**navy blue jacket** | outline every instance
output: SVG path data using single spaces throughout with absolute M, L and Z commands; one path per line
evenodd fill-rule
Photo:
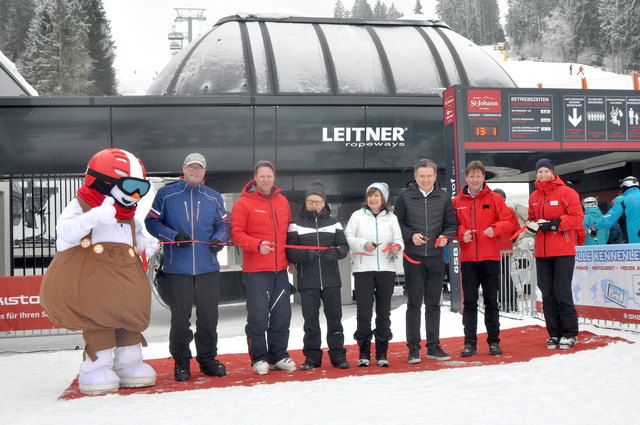
M 230 225 L 221 195 L 216 191 L 202 184 L 195 186 L 189 184 L 181 178 L 178 182 L 161 188 L 157 193 L 150 210 L 145 220 L 145 224 L 148 231 L 162 242 L 174 241 L 177 233 L 187 233 L 195 240 L 207 242 L 217 239 L 223 242 L 228 242 L 230 233 Z M 216 255 L 209 250 L 210 244 L 196 242 L 182 249 L 173 244 L 164 245 L 164 261 L 163 270 L 167 273 L 195 275 L 219 271 L 220 267 Z

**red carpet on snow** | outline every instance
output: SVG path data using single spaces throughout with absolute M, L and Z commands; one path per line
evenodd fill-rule
M 121 395 L 140 394 L 151 394 L 212 388 L 261 385 L 293 381 L 309 381 L 321 379 L 332 379 L 350 376 L 372 375 L 394 373 L 417 372 L 444 369 L 502 364 L 528 361 L 532 359 L 554 355 L 569 355 L 575 352 L 599 348 L 615 342 L 630 342 L 622 338 L 596 335 L 585 331 L 580 332 L 577 345 L 568 350 L 550 350 L 546 348 L 547 330 L 540 325 L 501 330 L 501 346 L 504 352 L 503 356 L 489 356 L 486 341 L 486 334 L 478 334 L 478 354 L 469 358 L 462 358 L 458 355 L 463 347 L 463 336 L 442 339 L 441 344 L 444 350 L 452 356 L 451 361 L 437 361 L 423 358 L 423 362 L 411 365 L 407 363 L 407 350 L 405 342 L 390 342 L 388 356 L 390 367 L 384 369 L 373 364 L 368 367 L 357 367 L 358 350 L 356 345 L 347 345 L 347 355 L 352 367 L 343 371 L 330 365 L 327 352 L 324 355 L 322 367 L 308 371 L 297 370 L 293 372 L 270 371 L 269 374 L 260 376 L 254 373 L 251 367 L 247 353 L 231 354 L 224 354 L 217 357 L 227 367 L 227 376 L 220 378 L 203 375 L 199 370 L 199 366 L 193 357 L 191 364 L 192 378 L 186 382 L 176 382 L 173 377 L 173 358 L 144 360 L 155 369 L 158 375 L 155 386 L 136 389 L 122 389 L 116 393 Z M 74 399 L 87 396 L 79 391 L 77 377 L 58 399 Z M 305 360 L 301 350 L 289 350 L 292 359 L 299 365 Z M 424 349 L 420 352 L 424 357 Z

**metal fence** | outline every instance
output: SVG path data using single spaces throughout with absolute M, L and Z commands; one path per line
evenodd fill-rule
M 536 290 L 537 280 L 535 259 L 532 250 L 511 250 L 501 252 L 500 281 L 498 300 L 502 315 L 514 317 L 531 317 L 544 318 L 543 313 L 536 311 L 535 307 L 537 299 Z M 578 316 L 579 323 L 592 325 L 603 328 L 640 332 L 640 326 L 636 324 L 588 318 Z M 479 309 L 483 309 L 483 302 L 479 300 Z
M 58 218 L 64 208 L 76 194 L 77 189 L 82 185 L 84 175 L 46 175 L 12 176 L 8 178 L 11 195 L 9 199 L 9 209 L 11 216 L 8 226 L 8 232 L 10 245 L 8 253 L 2 252 L 8 266 L 7 275 L 11 276 L 22 275 L 34 275 L 43 274 L 55 253 L 55 245 L 56 237 L 55 230 Z

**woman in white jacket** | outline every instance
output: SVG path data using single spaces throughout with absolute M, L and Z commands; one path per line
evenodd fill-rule
M 366 189 L 366 198 L 362 208 L 353 213 L 347 225 L 345 232 L 352 256 L 352 271 L 354 276 L 357 311 L 357 329 L 354 335 L 360 350 L 358 366 L 365 367 L 370 364 L 371 344 L 372 337 L 375 336 L 376 348 L 376 365 L 383 367 L 389 367 L 387 356 L 388 342 L 392 337 L 390 316 L 391 300 L 394 290 L 396 270 L 394 262 L 402 260 L 397 258 L 400 251 L 404 249 L 403 239 L 397 218 L 391 211 L 391 207 L 388 203 L 389 190 L 387 183 L 375 182 Z M 375 331 L 371 329 L 372 312 L 374 299 L 376 304 Z M 387 251 L 382 251 L 389 247 Z

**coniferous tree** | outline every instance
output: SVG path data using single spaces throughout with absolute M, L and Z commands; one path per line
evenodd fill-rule
M 405 15 L 404 14 L 397 10 L 397 9 L 394 3 L 392 2 L 388 9 L 387 13 L 387 17 L 389 20 L 393 20 L 401 18 Z
M 34 0 L 0 0 L 0 49 L 10 61 L 16 62 L 24 49 L 26 36 L 34 12 L 35 6 Z
M 384 20 L 388 18 L 387 16 L 388 10 L 386 5 L 379 0 L 377 0 L 373 10 L 373 16 L 375 19 Z
M 355 0 L 351 10 L 351 14 L 350 14 L 352 18 L 361 19 L 369 19 L 373 18 L 373 11 L 370 5 L 367 0 Z
M 422 11 L 423 7 L 421 4 L 420 0 L 416 0 L 416 3 L 414 7 L 413 12 L 415 14 L 422 14 Z
M 335 5 L 334 8 L 334 17 L 337 18 L 349 18 L 349 11 L 346 10 L 341 0 L 337 0 Z
M 89 78 L 92 82 L 91 86 L 88 91 L 89 95 L 117 95 L 117 86 L 116 75 L 114 65 L 114 44 L 111 37 L 111 31 L 102 2 L 102 0 L 81 0 L 81 6 L 86 18 L 85 18 L 88 25 L 88 50 L 91 61 L 91 68 Z
M 20 71 L 27 81 L 42 95 L 86 95 L 91 84 L 90 77 L 91 61 L 87 47 L 87 36 L 88 26 L 83 19 L 83 14 L 77 0 L 42 0 L 37 7 L 28 32 L 26 42 L 26 47 L 17 64 Z
M 604 36 L 605 48 L 607 53 L 604 59 L 605 65 L 617 72 L 622 73 L 640 68 L 640 0 L 600 0 L 599 5 L 599 11 L 601 19 L 601 26 Z
M 436 7 L 436 11 L 441 20 L 445 21 L 453 30 L 480 45 L 494 44 L 499 41 L 504 41 L 504 32 L 499 21 L 499 9 L 496 0 L 438 0 Z

